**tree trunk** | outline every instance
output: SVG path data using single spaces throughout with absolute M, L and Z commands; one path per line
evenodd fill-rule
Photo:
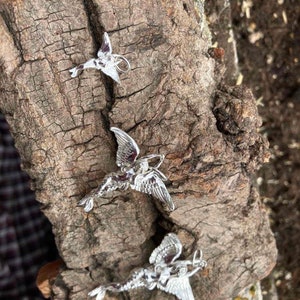
M 222 86 L 216 61 L 207 55 L 210 40 L 201 10 L 196 9 L 194 1 L 153 0 L 132 0 L 50 1 L 16 0 L 2 2 L 0 7 L 1 111 L 6 115 L 23 162 L 23 167 L 30 175 L 37 199 L 42 203 L 43 211 L 52 223 L 58 249 L 65 264 L 53 287 L 53 299 L 88 299 L 87 292 L 99 284 L 125 279 L 133 268 L 142 266 L 147 262 L 149 255 L 166 232 L 176 232 L 184 245 L 184 257 L 188 256 L 196 249 L 202 249 L 208 264 L 207 271 L 195 275 L 191 280 L 195 299 L 225 299 L 234 296 L 244 287 L 264 277 L 270 272 L 276 261 L 276 246 L 269 226 L 267 213 L 261 202 L 252 178 L 254 172 L 268 156 L 266 142 L 258 132 L 261 121 L 257 113 L 255 99 L 246 88 Z M 166 158 L 160 169 L 169 177 L 168 189 L 177 208 L 174 212 L 167 214 L 156 201 L 138 192 L 117 192 L 96 202 L 93 212 L 86 215 L 76 202 L 98 185 L 107 173 L 115 170 L 116 144 L 109 128 L 115 126 L 129 133 L 141 148 L 141 155 L 153 153 L 165 154 Z M 78 78 L 71 78 L 68 70 L 74 66 L 96 56 L 104 31 L 109 33 L 114 53 L 125 55 L 131 64 L 132 71 L 121 75 L 121 85 L 117 84 L 97 70 L 86 70 Z M 130 299 L 174 299 L 174 296 L 155 291 L 137 290 L 130 293 Z M 124 299 L 119 295 L 113 295 L 118 299 Z

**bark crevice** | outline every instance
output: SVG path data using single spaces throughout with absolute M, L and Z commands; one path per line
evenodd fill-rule
M 94 1 L 84 0 L 83 3 L 87 15 L 88 21 L 89 29 L 93 38 L 94 43 L 96 50 L 95 55 L 100 48 L 102 43 L 103 37 L 105 30 L 104 26 L 101 22 L 101 17 L 99 13 L 98 14 L 99 9 L 97 5 Z M 101 116 L 103 120 L 103 125 L 108 133 L 110 128 L 109 113 L 112 108 L 115 101 L 114 86 L 115 84 L 112 79 L 105 75 L 101 73 L 101 78 L 105 88 L 106 94 L 106 107 L 101 110 Z

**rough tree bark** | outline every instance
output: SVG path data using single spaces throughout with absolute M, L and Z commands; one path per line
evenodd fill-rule
M 43 211 L 52 223 L 58 249 L 65 263 L 53 287 L 53 299 L 87 299 L 87 292 L 100 283 L 123 280 L 134 267 L 139 267 L 146 263 L 151 252 L 166 232 L 177 232 L 184 245 L 184 255 L 188 257 L 196 248 L 202 248 L 208 263 L 207 272 L 196 274 L 191 281 L 196 299 L 225 299 L 234 296 L 245 286 L 266 276 L 275 264 L 276 248 L 269 226 L 267 213 L 252 182 L 252 174 L 267 157 L 267 144 L 258 131 L 261 122 L 256 109 L 255 99 L 247 89 L 220 85 L 220 77 L 215 71 L 216 61 L 206 54 L 211 41 L 201 30 L 202 17 L 192 0 L 111 0 L 66 0 L 54 1 L 17 0 L 1 2 L 0 41 L 1 74 L 0 83 L 0 108 L 8 120 L 23 162 L 23 168 L 29 173 L 37 198 L 42 204 Z M 116 169 L 115 160 L 116 143 L 109 130 L 110 126 L 116 126 L 129 133 L 140 146 L 142 154 L 155 153 L 165 154 L 166 158 L 161 169 L 169 178 L 168 188 L 178 209 L 170 214 L 165 213 L 157 202 L 138 192 L 116 192 L 111 197 L 99 199 L 93 212 L 86 216 L 76 205 L 79 199 L 100 183 L 105 174 Z M 116 85 L 97 70 L 84 71 L 78 78 L 71 79 L 68 69 L 95 56 L 105 30 L 109 33 L 115 53 L 123 54 L 131 62 L 132 70 L 121 76 L 122 84 Z M 128 294 L 131 299 L 175 299 L 161 292 L 140 290 Z M 123 299 L 121 294 L 114 299 Z

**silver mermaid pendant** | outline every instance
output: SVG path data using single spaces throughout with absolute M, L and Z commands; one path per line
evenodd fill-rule
M 172 233 L 168 233 L 164 238 L 161 243 L 152 253 L 149 259 L 150 266 L 138 269 L 132 273 L 128 280 L 123 283 L 110 283 L 98 286 L 88 294 L 91 297 L 96 296 L 96 300 L 101 300 L 104 298 L 106 291 L 117 292 L 122 292 L 137 288 L 144 287 L 150 290 L 157 288 L 163 291 L 174 295 L 181 300 L 194 300 L 192 289 L 189 282 L 189 277 L 193 276 L 195 273 L 207 266 L 207 262 L 202 259 L 202 251 L 195 251 L 193 258 L 193 260 L 177 260 L 181 254 L 182 250 L 182 245 L 176 234 Z
M 69 70 L 72 74 L 71 73 L 71 77 L 76 77 L 80 71 L 90 68 L 94 68 L 101 71 L 105 74 L 112 78 L 112 79 L 118 83 L 120 83 L 119 72 L 124 73 L 130 71 L 130 64 L 128 60 L 124 56 L 116 54 L 112 54 L 112 48 L 110 40 L 108 34 L 105 32 L 103 36 L 103 41 L 101 47 L 98 52 L 97 55 L 98 58 L 94 58 Z M 123 68 L 119 67 L 122 63 L 125 67 Z
M 110 130 L 115 134 L 117 140 L 118 148 L 117 152 L 116 163 L 120 170 L 116 172 L 112 172 L 105 176 L 99 187 L 79 201 L 78 206 L 84 206 L 85 213 L 91 211 L 93 207 L 94 199 L 98 197 L 104 196 L 108 193 L 117 190 L 126 190 L 130 188 L 144 193 L 149 194 L 158 199 L 166 206 L 169 211 L 173 211 L 175 206 L 167 189 L 163 181 L 168 180 L 162 172 L 158 170 L 164 159 L 164 155 L 156 154 L 152 154 L 138 158 L 140 150 L 135 141 L 126 133 L 120 129 L 113 126 Z M 155 164 L 152 166 L 149 164 Z

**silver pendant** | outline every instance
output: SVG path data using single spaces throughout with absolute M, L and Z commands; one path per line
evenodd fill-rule
M 157 288 L 161 290 L 174 295 L 181 300 L 194 300 L 193 293 L 188 279 L 197 272 L 207 266 L 207 262 L 202 259 L 202 251 L 195 251 L 193 258 L 193 260 L 177 260 L 181 254 L 182 250 L 182 245 L 176 234 L 172 233 L 168 233 L 164 238 L 160 245 L 153 251 L 149 259 L 150 265 L 145 268 L 141 268 L 133 272 L 127 281 L 123 283 L 109 283 L 98 287 L 91 291 L 88 295 L 92 297 L 96 296 L 96 300 L 101 300 L 104 298 L 106 291 L 119 292 L 128 291 L 135 288 L 144 287 L 150 290 Z
M 171 211 L 172 211 L 176 208 L 167 189 L 163 181 L 167 180 L 166 176 L 158 170 L 164 159 L 164 155 L 156 154 L 152 154 L 136 159 L 141 151 L 135 141 L 126 133 L 120 129 L 113 126 L 110 130 L 113 131 L 116 137 L 118 145 L 116 163 L 120 170 L 106 175 L 98 188 L 79 201 L 78 206 L 85 206 L 84 209 L 87 212 L 91 211 L 93 207 L 93 202 L 96 197 L 104 196 L 111 191 L 120 190 L 125 190 L 129 188 L 148 194 L 149 194 L 158 199 Z
M 108 76 L 118 83 L 120 83 L 119 72 L 124 73 L 130 71 L 130 64 L 128 60 L 124 56 L 116 54 L 112 54 L 112 48 L 110 40 L 108 34 L 105 32 L 103 36 L 103 41 L 101 47 L 98 52 L 97 55 L 98 58 L 94 58 L 89 60 L 83 64 L 81 64 L 69 70 L 72 74 L 71 73 L 71 77 L 76 77 L 80 71 L 90 68 L 94 68 L 101 71 Z M 124 64 L 125 68 L 120 67 L 121 64 Z

